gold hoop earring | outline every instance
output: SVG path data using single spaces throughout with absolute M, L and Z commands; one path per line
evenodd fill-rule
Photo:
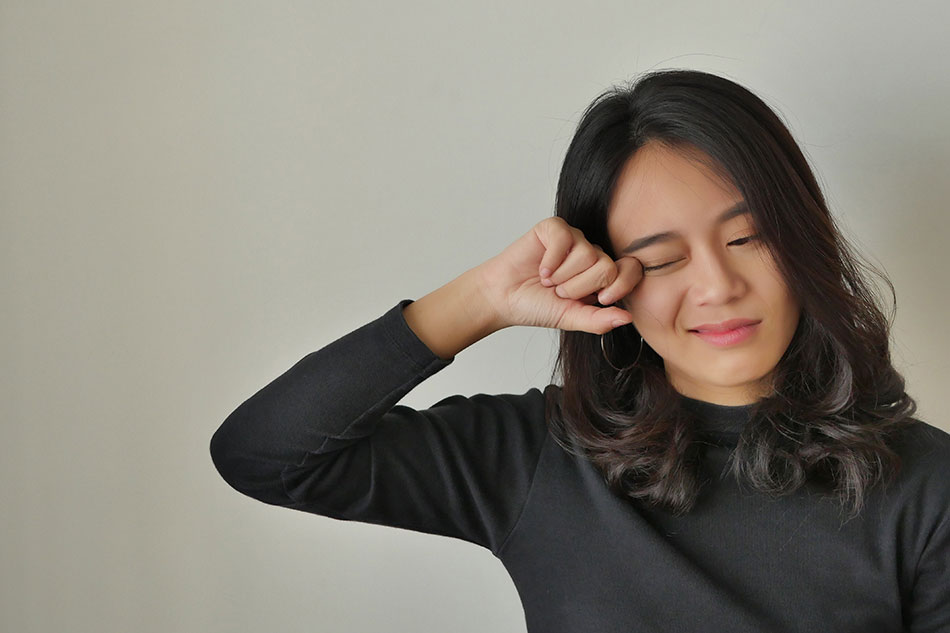
M 640 338 L 640 344 L 637 356 L 633 362 L 629 365 L 627 367 L 621 368 L 616 367 L 610 360 L 607 352 L 605 348 L 605 340 L 606 334 L 602 334 L 600 337 L 600 342 L 603 355 L 607 363 L 614 369 L 619 372 L 627 371 L 631 369 L 636 365 L 640 355 L 641 355 L 643 346 L 643 338 L 641 334 Z

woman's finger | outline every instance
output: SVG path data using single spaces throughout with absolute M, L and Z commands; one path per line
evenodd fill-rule
M 539 222 L 534 228 L 535 234 L 545 249 L 538 267 L 538 271 L 543 283 L 547 279 L 559 268 L 574 246 L 575 238 L 570 226 L 561 217 L 552 217 Z
M 598 301 L 603 305 L 610 305 L 622 299 L 630 294 L 643 277 L 643 265 L 636 257 L 628 256 L 615 261 L 618 273 L 615 279 L 598 293 Z
M 596 258 L 595 262 L 557 286 L 555 290 L 556 294 L 563 298 L 577 299 L 590 295 L 596 295 L 602 289 L 612 284 L 618 273 L 616 266 L 609 256 L 600 251 L 600 256 Z
M 632 320 L 630 313 L 620 308 L 614 307 L 599 307 L 591 305 L 583 305 L 575 304 L 572 308 L 565 311 L 556 327 L 563 330 L 576 331 L 584 331 L 599 334 L 606 333 L 619 326 L 614 323 L 629 324 Z
M 571 282 L 576 289 L 577 285 L 574 280 L 599 264 L 603 260 L 610 261 L 608 256 L 588 244 L 576 244 L 562 264 L 552 274 L 550 278 L 554 285 L 559 286 Z M 588 292 L 596 291 L 592 287 Z

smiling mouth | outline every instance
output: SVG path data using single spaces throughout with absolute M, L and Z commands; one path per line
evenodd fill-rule
M 719 347 L 734 345 L 742 342 L 748 339 L 754 334 L 758 327 L 759 322 L 750 323 L 725 331 L 706 331 L 690 330 L 690 332 L 696 335 L 706 342 Z
M 721 333 L 737 329 L 745 326 L 758 324 L 762 321 L 744 318 L 736 318 L 714 324 L 704 324 L 696 328 L 688 330 L 691 332 L 714 333 Z

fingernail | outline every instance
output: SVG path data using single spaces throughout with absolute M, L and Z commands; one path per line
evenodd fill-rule
M 563 298 L 565 297 L 566 293 L 566 292 L 562 286 L 558 286 L 555 291 L 557 295 Z
M 544 278 L 541 280 L 541 284 L 548 287 L 554 284 L 554 282 L 549 278 Z
M 551 274 L 551 270 L 547 268 L 542 268 L 540 272 L 541 277 L 549 277 Z
M 603 305 L 610 303 L 612 296 L 608 293 L 601 293 L 601 295 L 599 295 L 599 302 Z
M 614 328 L 620 327 L 629 324 L 625 321 L 619 320 L 614 320 L 612 324 Z

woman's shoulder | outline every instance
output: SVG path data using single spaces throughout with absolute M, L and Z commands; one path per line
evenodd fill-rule
M 897 436 L 899 443 L 907 450 L 925 454 L 946 454 L 950 449 L 950 432 L 936 426 L 916 417 L 911 417 Z
M 892 446 L 901 458 L 901 473 L 906 478 L 923 478 L 934 483 L 941 482 L 941 486 L 950 494 L 950 433 L 919 418 L 911 418 L 895 439 Z

